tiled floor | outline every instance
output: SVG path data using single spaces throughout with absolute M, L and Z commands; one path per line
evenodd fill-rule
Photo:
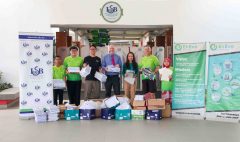
M 0 142 L 95 142 L 93 141 L 102 142 L 175 142 L 240 142 L 240 124 L 236 123 L 229 123 L 208 121 L 194 120 L 170 119 L 165 119 L 158 121 L 120 121 L 110 120 L 110 121 L 98 119 L 90 121 L 66 121 L 50 122 L 42 124 L 38 124 L 33 120 L 20 120 L 18 117 L 18 107 L 6 110 L 0 110 Z

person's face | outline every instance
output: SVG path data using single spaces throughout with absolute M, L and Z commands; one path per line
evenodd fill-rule
M 109 48 L 109 52 L 110 54 L 114 54 L 114 50 L 115 50 L 113 46 L 110 46 Z
M 60 65 L 62 61 L 61 58 L 57 57 L 56 57 L 54 61 L 55 65 Z
M 128 59 L 131 63 L 133 60 L 133 55 L 132 54 L 128 54 Z
M 144 54 L 145 56 L 149 55 L 150 50 L 149 47 L 145 47 L 144 50 Z
M 96 48 L 92 46 L 90 48 L 90 53 L 91 55 L 95 55 L 96 51 Z
M 164 61 L 164 65 L 167 66 L 171 65 L 170 64 L 168 61 Z
M 72 49 L 70 52 L 71 56 L 75 56 L 74 57 L 78 55 L 78 50 L 76 49 Z

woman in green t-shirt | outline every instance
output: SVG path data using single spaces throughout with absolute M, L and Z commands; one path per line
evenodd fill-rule
M 74 104 L 78 106 L 80 103 L 81 83 L 82 84 L 80 73 L 80 69 L 83 65 L 83 58 L 79 56 L 79 51 L 78 47 L 74 46 L 73 46 L 71 47 L 70 48 L 70 53 L 71 55 L 65 58 L 64 61 L 64 66 L 66 70 L 66 74 L 67 86 L 69 101 L 70 104 Z

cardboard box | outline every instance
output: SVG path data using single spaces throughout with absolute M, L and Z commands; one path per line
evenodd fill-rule
M 158 120 L 162 119 L 162 110 L 146 110 L 146 119 L 149 120 Z
M 131 115 L 132 120 L 145 120 L 145 115 Z
M 115 120 L 131 120 L 131 109 L 121 110 L 116 109 L 115 112 Z
M 163 99 L 150 99 L 146 101 L 148 102 L 147 103 L 148 109 L 150 107 L 151 108 L 153 106 L 158 108 L 159 109 L 165 109 L 165 100 Z
M 103 119 L 110 120 L 115 118 L 115 109 L 108 108 L 105 108 L 101 109 L 101 118 Z
M 145 100 L 142 101 L 138 100 L 134 100 L 132 104 L 133 107 L 142 107 L 146 106 L 146 104 Z
M 133 115 L 145 115 L 145 110 L 132 110 L 131 113 Z
M 81 109 L 79 110 L 80 114 L 79 112 L 80 116 L 80 120 L 91 120 L 96 118 L 96 109 Z
M 66 120 L 79 120 L 79 110 L 65 110 L 64 112 L 64 116 Z
M 147 109 L 150 110 L 161 110 L 165 109 L 165 107 L 157 106 L 148 106 Z
M 96 118 L 100 118 L 101 116 L 101 109 L 96 109 L 96 115 L 95 113 L 96 117 Z
M 165 109 L 162 110 L 162 117 L 165 118 L 170 118 L 171 116 L 172 111 L 171 108 L 170 104 L 167 104 L 165 108 Z
M 147 109 L 146 106 L 144 107 L 133 107 L 134 110 L 146 110 Z

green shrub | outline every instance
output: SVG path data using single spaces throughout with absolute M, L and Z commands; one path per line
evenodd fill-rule
M 1 71 L 0 73 L 0 92 L 3 90 L 14 87 L 12 85 L 12 84 L 4 82 L 2 82 L 2 75 L 3 75 Z

